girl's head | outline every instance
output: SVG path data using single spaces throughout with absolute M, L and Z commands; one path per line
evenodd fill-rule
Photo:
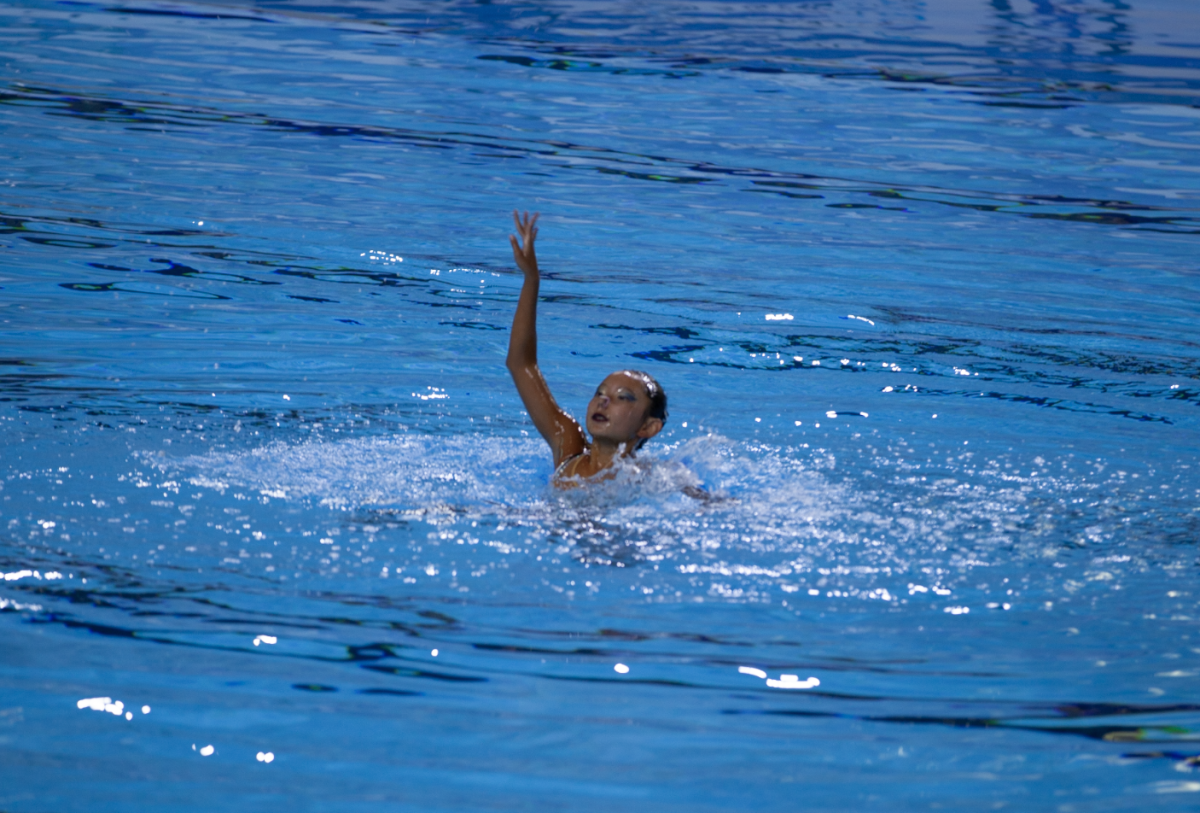
M 641 371 L 625 370 L 613 373 L 606 377 L 597 389 L 588 406 L 586 425 L 594 440 L 619 444 L 634 443 L 634 448 L 638 448 L 661 430 L 668 416 L 666 394 L 654 378 Z

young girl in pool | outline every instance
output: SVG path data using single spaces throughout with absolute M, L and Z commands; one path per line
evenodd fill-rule
M 646 373 L 630 370 L 614 372 L 601 382 L 587 408 L 585 424 L 592 438 L 590 443 L 579 424 L 556 403 L 537 364 L 536 310 L 540 279 L 534 246 L 538 214 L 520 216 L 514 211 L 513 215 L 519 237 L 510 236 L 515 262 L 525 276 L 514 319 L 506 363 L 524 404 L 536 428 L 551 447 L 555 468 L 553 482 L 562 486 L 568 478 L 591 478 L 611 469 L 618 460 L 632 458 L 642 445 L 661 430 L 667 417 L 667 398 L 658 382 Z

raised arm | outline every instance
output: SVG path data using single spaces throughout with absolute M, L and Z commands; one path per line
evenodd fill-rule
M 564 460 L 582 453 L 586 447 L 586 439 L 579 425 L 556 403 L 537 364 L 536 311 L 540 280 L 534 245 L 537 234 L 536 224 L 538 215 L 520 217 L 514 210 L 513 215 L 519 237 L 509 235 L 515 262 L 524 274 L 524 281 L 513 322 L 507 359 L 507 366 L 522 400 L 535 426 L 551 448 L 556 469 Z

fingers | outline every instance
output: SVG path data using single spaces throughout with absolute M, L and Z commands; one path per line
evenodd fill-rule
M 524 268 L 524 266 L 528 261 L 531 248 L 531 243 L 527 241 L 524 247 L 516 236 L 510 235 L 509 237 L 511 246 L 513 251 L 514 259 L 520 267 Z
M 532 216 L 526 211 L 523 216 L 515 209 L 513 215 L 514 223 L 519 236 L 510 235 L 509 239 L 518 265 L 524 270 L 526 262 L 536 265 L 534 258 L 534 245 L 538 232 L 536 224 L 540 214 L 535 212 Z
M 531 216 L 527 210 L 523 215 L 516 210 L 513 210 L 513 218 L 516 230 L 523 238 L 531 232 L 536 232 L 536 224 L 540 214 L 536 212 Z

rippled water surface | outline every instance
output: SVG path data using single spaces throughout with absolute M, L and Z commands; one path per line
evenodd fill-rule
M 1200 791 L 1200 469 L 1200 8 L 1183 0 L 1063 2 L 402 2 L 17 2 L 0 10 L 0 809 L 13 813 L 134 810 L 495 811 L 1194 810 Z M 662 380 L 672 400 L 668 428 L 614 481 L 565 493 L 549 489 L 550 457 L 521 409 L 502 362 L 519 284 L 506 241 L 512 207 L 542 211 L 541 364 L 561 402 L 576 414 L 605 372 L 638 366 Z

